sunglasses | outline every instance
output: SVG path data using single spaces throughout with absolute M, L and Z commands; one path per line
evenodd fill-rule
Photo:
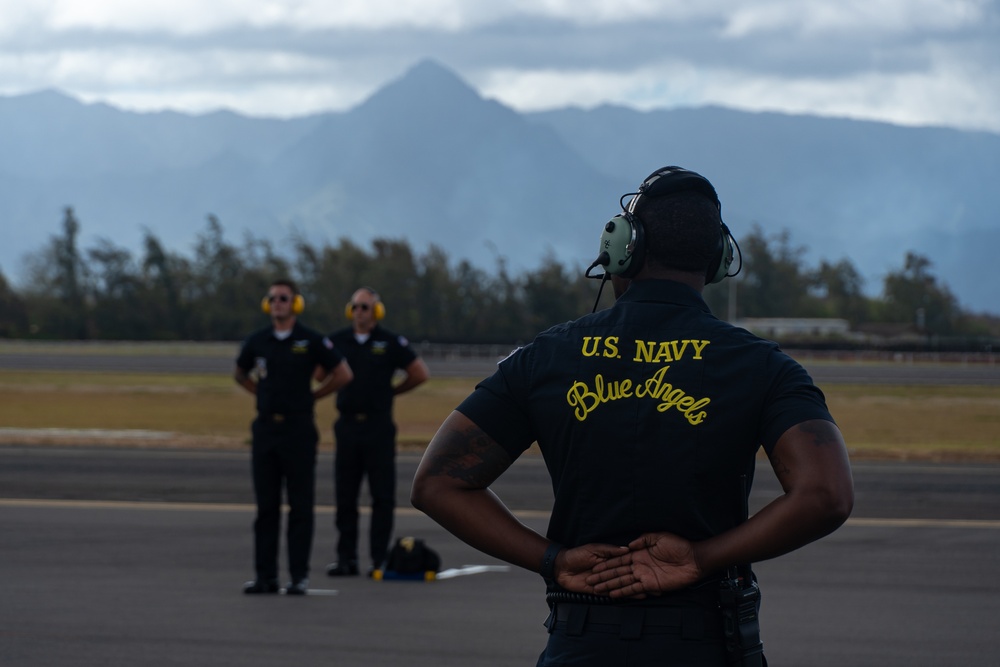
M 278 301 L 281 302 L 288 302 L 292 299 L 287 295 L 281 294 L 279 295 L 268 295 L 267 299 L 269 303 L 270 302 Z
M 367 311 L 372 307 L 366 303 L 351 303 L 351 311 L 358 310 Z

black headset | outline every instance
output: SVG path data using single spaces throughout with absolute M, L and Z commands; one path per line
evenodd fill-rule
M 585 273 L 587 277 L 599 278 L 606 277 L 600 275 L 590 276 L 590 270 L 602 265 L 606 274 L 630 278 L 636 275 L 644 264 L 646 250 L 644 226 L 634 212 L 641 197 L 654 198 L 682 192 L 693 191 L 702 193 L 714 202 L 721 213 L 721 204 L 714 188 L 710 182 L 698 173 L 676 166 L 668 166 L 658 170 L 645 179 L 636 192 L 623 194 L 619 201 L 623 212 L 606 223 L 602 232 L 598 257 Z M 705 272 L 705 284 L 717 283 L 730 276 L 729 271 L 738 250 L 738 245 L 727 226 L 722 221 L 717 253 Z M 627 206 L 624 203 L 625 197 L 632 197 Z

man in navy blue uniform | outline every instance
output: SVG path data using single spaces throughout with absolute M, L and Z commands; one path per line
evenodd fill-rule
M 252 425 L 252 473 L 257 511 L 254 525 L 256 578 L 244 585 L 246 594 L 279 593 L 278 562 L 283 486 L 288 498 L 287 547 L 291 580 L 286 588 L 287 594 L 300 595 L 307 593 L 310 556 L 314 532 L 315 470 L 319 437 L 314 418 L 314 401 L 339 389 L 352 379 L 351 369 L 329 339 L 299 323 L 297 317 L 305 303 L 291 280 L 276 280 L 270 287 L 262 303 L 263 310 L 270 315 L 271 325 L 253 333 L 244 342 L 237 358 L 234 376 L 237 383 L 256 396 L 257 415 Z M 312 379 L 318 367 L 323 369 L 324 381 L 313 389 Z
M 396 426 L 393 419 L 394 396 L 410 391 L 427 380 L 429 376 L 427 367 L 410 346 L 406 338 L 386 329 L 379 323 L 386 313 L 377 291 L 367 287 L 357 289 L 345 308 L 352 325 L 330 334 L 335 346 L 346 356 L 355 378 L 337 394 L 336 406 L 339 414 L 333 426 L 336 443 L 334 470 L 336 508 L 335 524 L 338 531 L 337 560 L 327 566 L 328 576 L 352 576 L 358 574 L 359 510 L 359 495 L 363 479 L 367 477 L 372 506 L 369 536 L 369 552 L 372 562 L 370 573 L 382 566 L 387 556 L 393 526 L 396 490 Z M 403 379 L 395 380 L 398 372 Z
M 611 278 L 617 298 L 614 306 L 542 332 L 530 344 L 515 351 L 448 417 L 430 443 L 414 478 L 411 502 L 470 545 L 503 560 L 541 574 L 547 586 L 549 640 L 537 665 L 765 665 L 757 624 L 758 588 L 748 564 L 784 554 L 832 532 L 846 520 L 853 506 L 853 483 L 845 444 L 820 392 L 804 369 L 775 345 L 714 317 L 701 296 L 704 287 L 729 275 L 736 245 L 723 221 L 715 188 L 697 172 L 669 166 L 651 174 L 635 192 L 622 196 L 622 212 L 605 225 L 596 262 Z M 488 487 L 534 442 L 538 443 L 552 481 L 554 503 L 545 537 L 518 522 Z M 765 451 L 785 493 L 748 519 L 745 511 L 758 449 Z

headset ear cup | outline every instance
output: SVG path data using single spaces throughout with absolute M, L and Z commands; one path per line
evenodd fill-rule
M 608 260 L 604 270 L 611 275 L 624 275 L 629 272 L 635 262 L 634 252 L 635 246 L 634 240 L 635 236 L 633 224 L 630 217 L 625 214 L 620 214 L 615 216 L 605 224 L 601 237 L 599 254 L 607 253 Z
M 726 225 L 723 223 L 720 239 L 718 255 L 710 264 L 706 273 L 706 284 L 715 284 L 720 282 L 726 278 L 733 261 L 735 253 L 733 239 Z
M 294 296 L 292 303 L 292 312 L 296 315 L 301 314 L 305 308 L 305 301 L 303 296 L 299 294 Z M 262 298 L 261 307 L 262 312 L 269 315 L 271 312 L 271 305 L 268 297 L 266 296 Z
M 628 215 L 628 219 L 632 229 L 633 240 L 631 244 L 631 260 L 621 275 L 625 278 L 632 278 L 640 271 L 644 264 L 646 247 L 645 248 L 644 227 L 640 220 L 633 215 Z
M 373 305 L 373 316 L 376 321 L 379 321 L 383 319 L 386 313 L 385 308 L 381 301 L 376 301 Z M 345 317 L 349 320 L 353 320 L 353 302 L 348 302 L 345 307 Z

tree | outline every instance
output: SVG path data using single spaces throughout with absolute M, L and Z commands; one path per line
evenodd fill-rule
M 864 280 L 851 262 L 845 258 L 835 264 L 831 264 L 823 260 L 813 276 L 813 286 L 824 303 L 827 316 L 844 318 L 856 325 L 869 321 L 870 315 L 869 299 L 863 293 Z
M 444 339 L 441 335 L 445 323 L 451 324 L 453 314 L 459 303 L 459 298 L 447 255 L 441 247 L 432 244 L 428 249 L 417 261 L 417 291 L 419 295 L 416 305 L 418 309 L 416 325 L 411 334 L 425 338 Z
M 14 338 L 23 336 L 29 333 L 28 314 L 25 302 L 14 292 L 3 273 L 0 271 L 0 338 Z
M 264 270 L 248 268 L 238 248 L 225 240 L 222 225 L 215 215 L 209 215 L 206 231 L 199 235 L 195 247 L 195 259 L 192 269 L 192 280 L 186 295 L 192 306 L 192 335 L 198 339 L 239 340 L 254 328 L 260 326 L 260 302 L 272 278 Z
M 131 254 L 127 249 L 115 246 L 107 239 L 99 239 L 97 247 L 87 250 L 89 282 L 88 293 L 94 334 L 103 339 L 146 339 L 149 335 L 149 325 L 153 322 L 145 310 L 144 288 L 138 277 Z
M 191 267 L 189 262 L 182 257 L 166 252 L 159 240 L 147 229 L 143 238 L 144 255 L 141 265 L 141 280 L 145 288 L 145 302 L 143 310 L 152 321 L 149 326 L 150 336 L 155 339 L 179 339 L 192 338 L 188 319 L 190 310 L 183 297 L 184 290 L 191 280 Z
M 525 321 L 526 335 L 543 330 L 561 322 L 576 319 L 591 311 L 596 294 L 591 291 L 593 285 L 583 277 L 583 270 L 574 270 L 570 274 L 551 254 L 542 259 L 538 269 L 528 273 L 524 279 L 523 296 L 523 310 L 526 314 Z
M 947 287 L 938 284 L 930 270 L 932 262 L 924 256 L 911 252 L 906 253 L 903 270 L 888 273 L 884 282 L 884 314 L 889 321 L 912 323 L 917 331 L 928 334 L 943 335 L 954 333 L 955 323 L 961 314 L 956 300 Z
M 310 321 L 323 331 L 336 329 L 344 323 L 345 313 L 344 308 L 357 288 L 363 285 L 380 289 L 375 282 L 377 278 L 373 265 L 374 259 L 369 253 L 349 239 L 341 238 L 335 248 L 328 245 L 319 250 L 303 240 L 297 240 L 295 245 L 296 259 L 294 263 L 299 279 L 299 286 L 305 297 Z
M 88 318 L 88 306 L 85 300 L 86 266 L 77 246 L 80 225 L 71 206 L 64 210 L 63 235 L 51 237 L 46 247 L 36 254 L 27 256 L 29 286 L 26 291 L 32 306 L 30 318 L 32 328 L 44 337 L 75 339 L 88 339 L 91 333 Z
M 816 309 L 809 297 L 808 290 L 810 280 L 801 268 L 801 256 L 805 253 L 804 248 L 791 246 L 789 230 L 784 230 L 773 236 L 771 242 L 765 237 L 759 225 L 754 225 L 751 234 L 742 241 L 741 247 L 746 263 L 743 268 L 739 288 L 738 317 L 801 317 L 814 315 Z
M 580 317 L 594 308 L 599 284 L 584 278 L 579 268 L 562 266 L 550 253 L 534 270 L 512 274 L 504 257 L 498 256 L 491 272 L 463 260 L 454 265 L 440 247 L 432 246 L 420 256 L 402 239 L 377 238 L 365 249 L 349 239 L 320 247 L 296 239 L 293 262 L 278 252 L 270 242 L 247 235 L 241 246 L 227 242 L 221 222 L 210 214 L 205 231 L 198 236 L 192 259 L 167 252 L 152 233 L 145 231 L 142 261 L 134 262 L 129 250 L 102 239 L 83 252 L 78 245 L 80 226 L 71 208 L 66 207 L 61 234 L 53 236 L 42 250 L 28 257 L 29 286 L 19 295 L 0 273 L 0 336 L 27 335 L 62 339 L 101 338 L 236 340 L 266 323 L 259 306 L 270 282 L 282 276 L 296 280 L 306 298 L 309 324 L 324 331 L 344 326 L 344 307 L 359 286 L 373 286 L 385 300 L 391 318 L 389 326 L 417 339 L 460 343 L 519 343 L 554 324 Z M 787 231 L 766 238 L 757 225 L 742 243 L 746 262 L 738 278 L 705 289 L 705 299 L 718 316 L 844 317 L 853 322 L 902 322 L 928 335 L 995 335 L 998 319 L 964 314 L 949 290 L 932 275 L 929 259 L 909 252 L 903 268 L 886 276 L 881 299 L 865 298 L 860 274 L 847 259 L 810 269 L 802 267 L 803 249 L 792 245 Z M 598 307 L 608 307 L 613 300 L 610 288 L 604 290 Z

